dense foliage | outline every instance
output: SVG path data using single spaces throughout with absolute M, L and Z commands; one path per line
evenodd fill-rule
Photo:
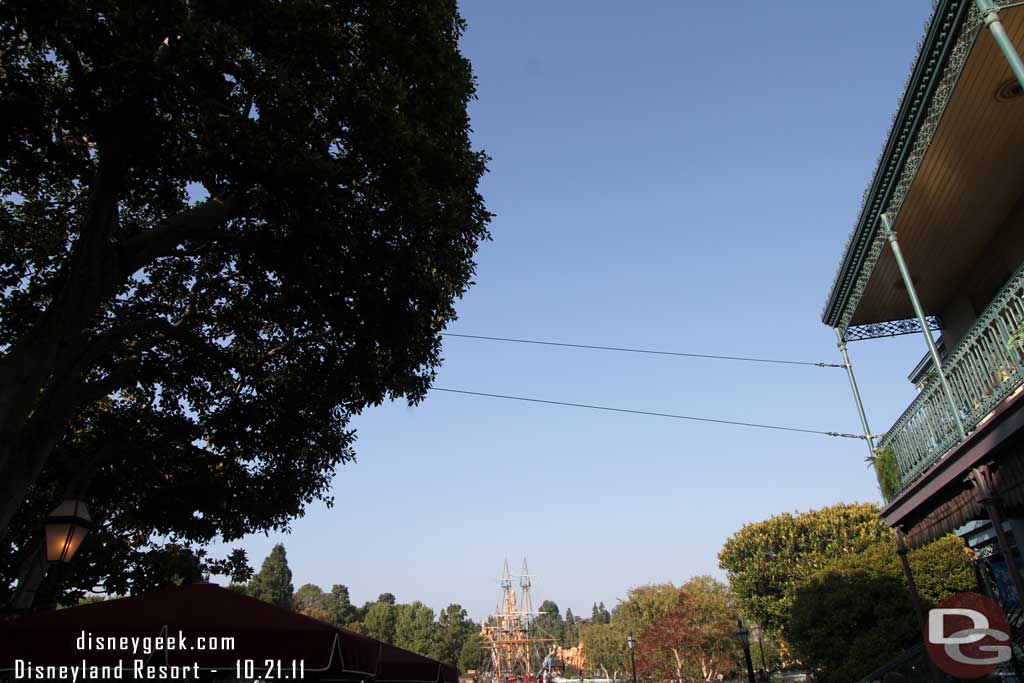
M 716 680 L 736 669 L 739 652 L 735 638 L 736 612 L 728 586 L 710 577 L 699 576 L 678 587 L 668 583 L 634 587 L 611 612 L 608 622 L 585 624 L 580 629 L 589 672 L 607 677 L 631 675 L 627 636 L 633 634 L 638 645 L 635 654 L 638 673 L 644 679 L 686 682 Z
M 455 317 L 454 304 L 471 283 L 474 254 L 490 218 L 476 189 L 486 158 L 471 148 L 466 107 L 475 92 L 471 69 L 457 47 L 463 24 L 453 0 L 345 2 L 143 2 L 14 0 L 0 6 L 0 256 L 0 538 L 0 592 L 16 578 L 18 559 L 39 533 L 39 521 L 76 479 L 103 525 L 87 543 L 116 558 L 68 576 L 68 589 L 144 590 L 169 579 L 154 571 L 167 547 L 204 571 L 214 569 L 197 551 L 212 539 L 284 527 L 312 501 L 325 498 L 335 467 L 354 458 L 351 416 L 389 398 L 422 399 L 440 362 L 440 331 Z
M 840 558 L 808 577 L 796 590 L 790 619 L 785 629 L 786 635 L 796 655 L 819 670 L 821 683 L 844 683 L 858 679 L 891 660 L 921 638 L 918 619 L 913 609 L 894 543 L 884 542 L 872 545 L 862 552 Z M 909 553 L 908 557 L 922 600 L 933 605 L 951 593 L 975 590 L 975 580 L 963 543 L 958 537 L 950 536 Z
M 889 538 L 891 533 L 879 518 L 877 505 L 869 504 L 838 504 L 833 506 L 798 514 L 782 514 L 761 522 L 746 525 L 727 540 L 718 556 L 720 566 L 728 572 L 729 581 L 741 611 L 770 631 L 777 633 L 784 629 L 791 613 L 796 589 L 809 576 L 839 558 L 865 550 L 874 544 Z
M 735 637 L 735 612 L 728 586 L 708 576 L 701 576 L 692 579 L 677 590 L 674 605 L 640 633 L 638 640 L 637 657 L 639 670 L 657 680 L 688 681 L 715 681 L 735 669 L 742 655 Z

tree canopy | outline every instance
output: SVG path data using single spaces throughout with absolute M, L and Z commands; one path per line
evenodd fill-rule
M 844 556 L 810 575 L 796 588 L 791 617 L 785 631 L 796 656 L 819 669 L 821 683 L 857 680 L 894 658 L 921 638 L 919 623 L 913 609 L 894 543 L 888 541 L 875 544 L 860 553 Z M 908 557 L 922 599 L 929 605 L 934 605 L 949 594 L 975 590 L 975 579 L 962 541 L 953 535 L 909 552 Z
M 692 579 L 681 587 L 670 591 L 666 585 L 646 587 L 655 590 L 638 591 L 637 596 L 651 606 L 650 598 L 657 596 L 660 601 L 671 596 L 672 602 L 648 613 L 651 621 L 637 636 L 637 663 L 640 671 L 659 680 L 686 681 L 713 681 L 735 669 L 739 651 L 735 638 L 735 612 L 728 586 L 708 576 L 700 576 Z
M 862 551 L 874 544 L 892 537 L 878 515 L 878 507 L 872 504 L 843 504 L 796 514 L 785 513 L 763 521 L 746 525 L 727 540 L 718 556 L 720 566 L 727 571 L 731 588 L 737 598 L 739 609 L 771 632 L 778 632 L 784 628 L 792 608 L 796 587 L 810 575 L 838 558 Z
M 351 416 L 388 398 L 423 399 L 440 361 L 440 331 L 455 318 L 454 303 L 471 285 L 475 252 L 490 219 L 477 189 L 486 158 L 471 147 L 466 106 L 475 93 L 471 67 L 457 47 L 464 25 L 452 0 L 401 2 L 249 2 L 242 8 L 220 2 L 115 3 L 108 0 L 79 0 L 61 5 L 15 0 L 0 10 L 0 277 L 0 534 L 12 550 L 24 547 L 73 477 L 82 477 L 102 530 L 113 545 L 144 531 L 174 538 L 185 554 L 219 536 L 232 541 L 247 533 L 283 528 L 312 501 L 326 498 L 335 467 L 354 458 Z
M 418 653 L 433 653 L 435 649 L 435 611 L 417 600 L 412 603 L 395 606 L 394 645 Z M 449 659 L 455 661 L 458 655 L 457 650 Z
M 594 672 L 599 672 L 606 677 L 614 677 L 626 671 L 628 655 L 626 643 L 627 633 L 621 624 L 610 623 L 593 623 L 582 629 L 581 638 L 586 656 L 587 667 Z

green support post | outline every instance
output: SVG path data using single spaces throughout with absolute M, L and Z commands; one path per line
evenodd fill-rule
M 1012 72 L 1024 89 L 1024 64 L 1012 41 L 1007 34 L 999 18 L 998 8 L 992 0 L 974 0 L 975 4 L 982 15 L 984 22 L 988 27 L 1004 56 L 1008 62 Z
M 862 400 L 849 357 L 843 331 L 838 328 L 834 328 L 838 340 L 838 344 L 848 376 L 854 398 L 864 433 L 871 457 L 873 458 L 875 454 L 875 448 L 872 434 L 871 433 Z
M 965 438 L 966 434 L 956 401 L 943 369 L 935 343 L 909 271 L 888 215 L 883 213 L 881 219 L 884 237 L 888 240 L 913 308 L 927 343 L 933 364 L 951 408 L 952 413 L 961 439 Z

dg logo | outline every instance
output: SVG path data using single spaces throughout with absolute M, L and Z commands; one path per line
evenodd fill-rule
M 985 596 L 975 593 L 962 593 L 945 598 L 936 608 L 929 610 L 925 639 L 928 654 L 939 669 L 956 677 L 968 679 L 979 678 L 992 672 L 999 664 L 1009 661 L 1012 655 L 1010 627 L 1004 612 L 998 604 Z

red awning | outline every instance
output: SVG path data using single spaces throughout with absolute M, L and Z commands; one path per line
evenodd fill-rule
M 212 584 L 193 584 L 135 596 L 22 617 L 11 621 L 0 621 L 0 672 L 15 670 L 16 659 L 26 666 L 124 666 L 127 674 L 137 659 L 150 666 L 194 667 L 230 674 L 236 670 L 236 663 L 251 660 L 260 679 L 268 659 L 286 668 L 301 662 L 306 673 L 327 672 L 387 683 L 458 683 L 458 672 L 454 667 Z

